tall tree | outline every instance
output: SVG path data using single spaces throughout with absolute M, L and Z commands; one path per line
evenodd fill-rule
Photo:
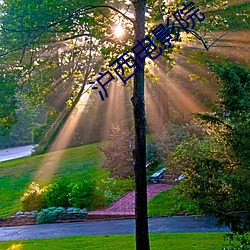
M 134 164 L 135 184 L 135 198 L 136 232 L 136 250 L 149 250 L 148 224 L 147 215 L 147 193 L 146 170 L 146 121 L 145 112 L 144 89 L 144 71 L 145 61 L 141 62 L 137 57 L 135 57 L 138 64 L 142 70 L 136 72 L 134 76 L 134 80 L 133 93 L 132 101 L 134 109 L 134 116 L 135 138 L 135 143 L 133 151 Z M 134 46 L 145 37 L 145 22 L 146 4 L 146 0 L 138 0 L 133 2 L 135 9 L 135 13 L 134 30 L 135 34 L 134 41 Z M 137 51 L 138 53 L 139 48 L 138 46 Z

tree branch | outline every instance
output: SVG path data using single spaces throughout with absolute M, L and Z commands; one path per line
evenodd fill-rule
M 108 8 L 118 13 L 123 16 L 126 20 L 128 20 L 134 24 L 134 20 L 130 18 L 119 10 L 112 6 L 108 5 L 85 5 L 76 10 L 66 17 L 59 20 L 51 23 L 52 24 L 42 26 L 38 26 L 33 29 L 21 30 L 10 29 L 3 26 L 2 27 L 3 30 L 13 32 L 22 32 L 26 33 L 39 32 L 34 37 L 20 47 L 5 52 L 1 54 L 0 53 L 0 57 L 19 50 L 23 50 L 24 51 L 27 47 L 29 45 L 33 42 L 46 31 L 50 28 L 62 23 L 69 19 L 86 11 L 87 11 L 98 8 Z M 76 34 L 75 38 L 78 37 Z M 83 36 L 82 34 L 78 36 Z
M 206 50 L 209 51 L 210 48 L 214 46 L 214 44 L 218 42 L 221 38 L 228 34 L 231 31 L 228 31 L 224 33 L 220 36 L 215 39 L 209 46 L 207 42 L 204 38 L 205 37 L 201 35 L 196 31 L 194 29 L 186 28 L 187 32 L 188 31 L 200 41 L 203 45 Z M 175 28 L 178 28 L 183 29 L 183 27 L 181 26 L 176 25 Z M 171 26 L 166 27 L 166 29 L 170 29 L 172 28 L 172 24 Z

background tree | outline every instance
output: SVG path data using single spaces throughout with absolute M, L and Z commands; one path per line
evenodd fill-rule
M 228 62 L 224 62 L 210 65 L 211 70 L 217 75 L 222 87 L 219 93 L 217 105 L 214 113 L 198 114 L 196 116 L 200 125 L 210 134 L 202 140 L 196 137 L 191 140 L 184 142 L 172 156 L 170 164 L 170 168 L 175 174 L 185 173 L 185 178 L 181 186 L 181 190 L 185 193 L 187 197 L 195 201 L 198 206 L 203 213 L 216 216 L 223 223 L 230 227 L 232 231 L 236 231 L 241 233 L 249 229 L 250 189 L 249 173 L 250 161 L 249 141 L 250 135 L 250 118 L 249 114 L 250 108 L 250 71 L 240 65 Z M 239 213 L 240 211 L 245 213 Z
M 134 173 L 133 168 L 133 161 L 131 148 L 132 146 L 132 136 L 128 128 L 123 128 L 117 124 L 113 124 L 111 128 L 111 133 L 110 137 L 111 141 L 106 143 L 100 147 L 100 151 L 104 154 L 105 158 L 102 164 L 102 168 L 107 168 L 110 172 L 110 176 L 113 178 L 124 178 L 133 177 Z
M 18 107 L 18 101 L 16 93 L 16 86 L 13 82 L 10 76 L 8 79 L 6 73 L 2 72 L 2 74 L 0 78 L 0 101 L 1 99 L 0 106 L 0 136 L 6 135 L 10 133 L 12 127 L 17 121 L 17 115 L 16 110 Z

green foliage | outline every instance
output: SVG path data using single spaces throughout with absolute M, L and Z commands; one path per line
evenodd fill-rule
M 67 210 L 67 212 L 76 212 L 87 213 L 86 209 L 85 208 L 83 209 L 72 207 L 68 207 Z
M 13 78 L 12 80 L 7 78 L 8 77 L 4 77 L 3 72 L 1 72 L 0 81 L 0 101 L 1 99 L 0 106 L 0 136 L 6 135 L 10 133 L 12 127 L 17 121 L 17 116 L 16 111 L 18 102 L 17 100 L 17 96 L 15 92 L 17 88 L 15 84 L 13 82 Z
M 202 212 L 216 216 L 234 231 L 239 232 L 243 232 L 249 229 L 249 225 L 250 217 L 249 213 L 250 207 L 250 181 L 249 177 L 250 155 L 249 147 L 250 139 L 250 98 L 250 77 L 249 70 L 237 64 L 227 62 L 209 66 L 218 75 L 222 88 L 219 93 L 219 98 L 217 103 L 215 112 L 211 114 L 197 114 L 196 117 L 199 123 L 210 135 L 201 140 L 196 137 L 182 143 L 169 159 L 169 168 L 175 175 L 186 174 L 182 184 L 180 187 L 180 192 L 185 193 L 185 197 L 194 201 Z M 238 215 L 237 211 L 246 211 L 246 216 Z
M 132 142 L 132 136 L 127 128 L 122 128 L 118 125 L 113 124 L 111 128 L 111 137 L 110 135 L 111 142 L 106 143 L 106 144 L 99 148 L 105 157 L 102 164 L 102 168 L 108 169 L 110 173 L 110 177 L 121 178 L 127 178 L 133 176 L 133 159 L 131 146 Z
M 249 169 L 250 163 L 250 150 L 249 146 L 250 140 L 250 70 L 243 67 L 241 65 L 227 62 L 214 65 L 210 64 L 211 70 L 215 72 L 218 77 L 221 84 L 222 88 L 219 92 L 219 99 L 215 115 L 206 114 L 197 116 L 201 124 L 207 124 L 207 131 L 210 133 L 215 135 L 220 141 L 224 141 L 227 151 L 232 151 L 235 156 L 232 160 L 236 165 L 236 162 Z
M 32 130 L 33 139 L 33 143 L 38 144 L 40 141 L 42 137 L 45 134 L 48 127 L 48 124 L 47 123 L 43 123 L 41 124 L 37 124 Z
M 17 117 L 17 123 L 13 125 L 13 126 L 10 133 L 9 134 L 4 136 L 0 136 L 0 148 L 5 148 L 32 144 L 37 142 L 33 142 L 33 129 L 36 125 L 38 121 L 43 120 L 43 114 L 42 109 L 37 110 L 36 108 L 33 108 L 28 105 L 24 102 L 24 100 L 18 102 L 22 102 L 22 104 L 20 104 L 20 108 L 16 111 Z
M 57 218 L 58 214 L 64 212 L 64 208 L 60 207 L 48 207 L 47 209 L 43 209 L 39 212 L 37 213 L 36 224 L 43 224 L 55 222 Z
M 69 194 L 71 190 L 70 184 L 71 184 L 69 180 L 67 178 L 63 177 L 51 184 L 49 184 L 46 188 L 45 186 L 44 198 L 43 196 L 45 207 L 49 207 L 53 206 L 60 207 L 68 207 L 69 205 L 69 200 L 68 202 L 69 196 Z
M 71 206 L 78 209 L 83 208 L 94 209 L 104 207 L 108 205 L 125 193 L 129 191 L 134 189 L 134 180 L 131 178 L 122 179 L 122 178 L 117 179 L 109 178 L 105 177 L 101 175 L 98 178 L 84 174 L 84 180 L 81 179 L 75 182 L 63 177 L 48 185 L 41 189 L 39 185 L 35 183 L 31 183 L 29 190 L 26 191 L 22 198 L 23 206 L 23 211 L 40 210 L 41 208 L 56 207 L 67 207 Z
M 249 234 L 245 233 L 244 234 L 234 233 L 228 233 L 224 238 L 229 240 L 231 246 L 223 248 L 223 250 L 250 250 L 250 245 Z M 235 242 L 236 240 L 236 244 Z
M 227 157 L 223 151 L 223 146 L 212 137 L 207 137 L 203 140 L 201 140 L 194 138 L 181 144 L 178 148 L 176 152 L 174 152 L 168 167 L 175 178 L 181 174 L 185 174 L 185 177 L 183 181 L 183 185 L 179 186 L 178 189 L 180 193 L 185 193 L 187 197 L 195 202 L 201 210 L 209 214 L 213 214 L 216 210 L 216 213 L 227 212 L 234 210 L 242 209 L 241 205 L 239 202 L 237 193 L 232 188 L 235 178 L 231 168 L 228 169 L 224 167 L 221 161 Z
M 134 180 L 131 178 L 116 178 L 118 179 L 110 178 L 103 178 L 98 180 L 97 180 L 95 184 L 95 190 L 93 196 L 93 204 L 95 209 L 107 206 L 117 199 L 122 195 L 127 192 L 134 189 Z
M 114 193 L 113 190 L 115 188 L 116 184 L 116 179 L 112 178 L 104 178 L 106 179 L 101 179 L 96 182 L 96 184 L 93 197 L 93 204 L 95 209 L 101 208 L 112 203 L 117 197 Z
M 67 195 L 69 196 L 68 200 L 70 205 L 74 207 L 81 208 L 85 208 L 85 207 L 89 208 L 94 205 L 92 205 L 92 198 L 94 190 L 94 185 L 93 181 L 90 181 L 86 179 L 85 179 L 80 182 L 73 185 L 72 184 L 72 188 L 69 194 Z
M 29 186 L 28 190 L 27 190 L 21 198 L 22 205 L 22 209 L 25 211 L 29 211 L 38 210 L 43 206 L 43 199 L 44 189 L 41 188 L 38 183 L 34 182 L 32 182 Z

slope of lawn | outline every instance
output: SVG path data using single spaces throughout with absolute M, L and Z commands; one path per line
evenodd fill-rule
M 30 240 L 16 241 L 0 242 L 0 249 L 8 250 L 12 249 L 19 250 L 46 250 L 48 249 L 53 250 L 53 249 L 57 250 L 68 249 L 72 250 L 85 249 L 99 249 L 103 250 L 118 249 L 122 250 L 135 249 L 135 240 L 134 235 L 109 235 L 105 236 L 81 236 L 62 238 L 48 239 Z M 228 246 L 228 242 L 223 240 L 224 233 L 173 233 L 169 234 L 150 234 L 150 244 L 152 250 L 195 250 L 220 250 L 224 247 Z
M 35 177 L 36 172 L 40 168 L 43 161 L 48 154 L 44 154 L 42 155 L 35 156 L 4 162 L 0 162 L 0 217 L 4 217 L 16 211 L 20 210 L 21 203 L 20 202 L 20 198 L 31 181 L 37 181 Z M 52 176 L 52 180 L 63 176 L 73 181 L 78 181 L 88 174 L 88 176 L 102 175 L 107 176 L 107 171 L 101 171 L 98 168 L 102 159 L 102 156 L 97 147 L 101 143 L 96 143 L 70 149 L 64 151 L 61 159 L 57 166 L 56 171 Z M 50 157 L 55 157 L 59 152 L 50 153 Z
M 193 204 L 191 202 L 189 203 L 184 199 L 176 192 L 175 187 L 174 187 L 162 192 L 151 199 L 148 204 L 148 215 L 151 217 L 156 217 L 160 216 L 167 215 L 171 216 L 179 213 L 187 215 L 195 215 L 199 214 L 197 207 Z

